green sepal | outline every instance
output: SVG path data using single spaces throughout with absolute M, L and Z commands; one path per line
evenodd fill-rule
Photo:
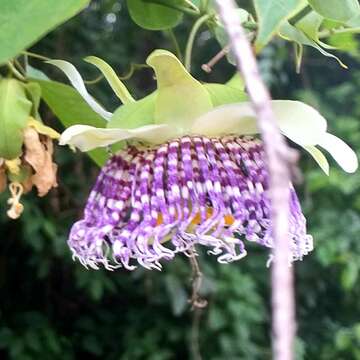
M 95 66 L 99 69 L 106 79 L 114 92 L 117 96 L 122 102 L 124 104 L 135 101 L 129 92 L 126 87 L 118 77 L 115 72 L 110 65 L 103 60 L 97 57 L 93 56 L 87 56 L 84 60 L 89 63 Z
M 147 59 L 147 64 L 153 68 L 155 72 L 157 81 L 157 94 L 155 102 L 155 112 L 154 114 L 155 124 L 166 124 L 170 125 L 180 132 L 190 128 L 193 121 L 199 116 L 205 113 L 213 108 L 210 95 L 204 86 L 190 75 L 179 60 L 171 53 L 165 50 L 155 50 Z

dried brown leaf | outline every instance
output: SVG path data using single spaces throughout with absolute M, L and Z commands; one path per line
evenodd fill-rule
M 56 175 L 57 169 L 57 165 L 52 161 L 53 149 L 52 139 L 46 137 L 43 144 L 40 139 L 39 135 L 34 128 L 30 127 L 24 130 L 25 159 L 32 167 L 34 171 L 34 174 L 31 178 L 31 182 L 37 187 L 39 196 L 41 197 L 47 194 L 52 187 L 57 187 Z

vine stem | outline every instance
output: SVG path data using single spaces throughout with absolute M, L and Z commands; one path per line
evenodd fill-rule
M 295 152 L 288 147 L 276 124 L 270 101 L 270 95 L 261 78 L 253 51 L 244 31 L 236 15 L 236 3 L 232 0 L 216 0 L 220 15 L 230 39 L 231 45 L 237 61 L 238 68 L 244 78 L 250 98 L 257 116 L 257 124 L 263 140 L 270 180 L 269 185 L 269 194 L 272 206 L 271 214 L 273 227 L 274 247 L 273 251 L 274 259 L 272 267 L 272 323 L 273 359 L 278 360 L 293 360 L 293 347 L 295 332 L 295 311 L 292 267 L 289 266 L 290 253 L 288 233 L 289 223 L 289 200 L 290 166 L 295 166 L 296 157 Z
M 20 80 L 24 81 L 26 80 L 25 76 L 24 76 L 19 72 L 11 61 L 10 61 L 6 63 L 8 64 L 7 65 L 10 70 L 14 76 L 18 78 Z
M 170 38 L 173 44 L 174 48 L 175 51 L 178 58 L 182 63 L 183 59 L 183 58 L 181 50 L 177 39 L 173 30 L 171 29 L 169 29 L 168 32 Z
M 23 51 L 21 52 L 24 56 L 25 55 L 29 57 L 37 58 L 37 59 L 46 61 L 51 60 L 50 58 L 39 54 L 27 51 Z
M 195 39 L 198 32 L 201 27 L 212 15 L 208 14 L 206 14 L 197 19 L 197 20 L 194 24 L 190 32 L 186 47 L 185 54 L 185 67 L 189 73 L 191 70 L 191 61 L 192 51 Z
M 346 28 L 334 29 L 324 30 L 319 32 L 318 35 L 319 38 L 323 38 L 328 37 L 332 35 L 341 34 L 347 33 L 356 34 L 360 33 L 360 27 L 355 27 L 353 28 Z

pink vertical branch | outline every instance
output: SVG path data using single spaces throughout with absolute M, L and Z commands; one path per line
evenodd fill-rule
M 274 258 L 272 265 L 272 319 L 273 341 L 273 358 L 277 360 L 293 360 L 293 345 L 295 333 L 295 311 L 292 269 L 289 265 L 290 254 L 288 233 L 289 221 L 289 188 L 290 176 L 289 165 L 295 161 L 293 152 L 287 145 L 276 124 L 269 93 L 261 78 L 255 57 L 250 44 L 236 14 L 236 3 L 232 0 L 216 0 L 220 16 L 230 38 L 231 46 L 237 61 L 238 68 L 243 77 L 257 117 L 257 124 L 262 137 L 267 158 L 267 164 L 270 176 L 269 193 L 272 205 L 272 213 L 273 235 L 275 244 L 273 252 Z

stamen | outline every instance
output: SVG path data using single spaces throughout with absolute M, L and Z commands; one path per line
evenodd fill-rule
M 102 170 L 89 197 L 83 219 L 74 224 L 69 237 L 69 243 L 74 257 L 87 267 L 96 269 L 101 265 L 110 270 L 120 266 L 133 271 L 136 262 L 147 269 L 161 269 L 161 260 L 171 260 L 178 252 L 190 257 L 196 244 L 209 248 L 208 253 L 218 256 L 218 262 L 227 263 L 240 259 L 247 255 L 243 240 L 253 241 L 270 248 L 273 244 L 268 191 L 268 175 L 264 160 L 264 152 L 260 141 L 250 137 L 227 136 L 222 138 L 191 137 L 186 136 L 152 148 L 143 148 L 130 147 L 112 156 Z M 306 234 L 306 223 L 294 190 L 290 183 L 291 200 L 290 205 L 291 211 L 289 241 L 291 241 L 292 261 L 300 259 L 312 250 L 312 237 Z

